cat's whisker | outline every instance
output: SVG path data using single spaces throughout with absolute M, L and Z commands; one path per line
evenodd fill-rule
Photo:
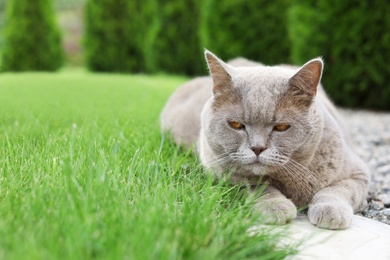
M 296 161 L 291 159 L 290 161 L 293 166 L 298 168 L 302 171 L 304 171 L 307 173 L 306 175 L 308 179 L 310 179 L 315 186 L 321 188 L 327 185 L 327 183 L 320 178 L 315 177 L 312 172 L 311 172 L 305 167 L 301 164 Z
M 265 158 L 271 166 L 274 165 L 276 166 L 277 165 L 279 166 L 284 164 L 288 162 L 288 158 L 284 156 L 276 154 L 272 154 L 265 157 Z
M 218 167 L 223 167 L 226 163 L 230 162 L 230 154 L 229 152 L 225 152 L 227 153 L 220 154 L 217 159 L 210 164 L 211 167 L 220 166 Z
M 312 174 L 308 169 L 299 163 L 293 160 L 290 160 L 288 167 L 296 172 L 299 176 L 299 182 L 303 185 L 307 186 L 311 192 L 312 195 L 322 188 L 328 185 L 327 184 L 327 183 L 321 179 L 314 176 Z
M 317 183 L 308 170 L 300 164 L 298 166 L 295 161 L 291 161 L 291 159 L 283 155 L 277 154 L 272 154 L 267 159 L 276 164 L 273 166 L 279 169 L 286 175 L 281 176 L 279 174 L 277 178 L 282 178 L 286 182 L 293 184 L 299 189 L 305 191 L 304 194 L 305 201 L 309 201 L 311 199 L 306 195 L 314 192 Z M 316 183 L 313 186 L 313 182 Z M 295 194 L 298 196 L 299 193 Z
M 288 181 L 295 186 L 298 190 L 304 191 L 306 191 L 302 193 L 300 192 L 296 192 L 292 194 L 294 197 L 298 197 L 301 193 L 304 197 L 306 202 L 307 201 L 311 198 L 306 197 L 308 193 L 312 192 L 312 189 L 301 179 L 304 179 L 303 176 L 302 172 L 296 170 L 296 169 L 289 167 L 289 165 L 284 165 L 280 167 L 284 170 L 283 173 L 286 174 L 282 177 L 287 177 Z
M 305 181 L 305 174 L 295 168 L 291 167 L 291 165 L 284 165 L 283 167 L 285 171 L 284 172 L 289 178 L 292 183 L 299 189 L 297 190 L 302 190 L 306 192 L 295 192 L 293 195 L 297 197 L 302 196 L 302 194 L 305 199 L 308 203 L 311 198 L 308 197 L 308 194 L 312 194 L 313 190 L 312 186 Z

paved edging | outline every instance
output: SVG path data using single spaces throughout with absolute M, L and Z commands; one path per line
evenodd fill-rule
M 342 230 L 329 230 L 317 228 L 308 221 L 307 216 L 300 214 L 297 218 L 287 225 L 277 227 L 265 225 L 254 226 L 248 230 L 249 235 L 254 235 L 261 232 L 267 232 L 276 233 L 283 236 L 279 246 L 295 246 L 300 243 L 297 249 L 300 253 L 286 259 L 293 260 L 315 260 L 319 259 L 342 260 L 390 260 L 390 226 L 374 220 L 355 215 L 351 225 L 348 229 Z
M 300 216 L 287 226 L 289 235 L 281 242 L 288 244 L 295 243 L 303 238 L 305 240 L 299 249 L 301 253 L 289 259 L 322 259 L 343 260 L 352 259 L 350 260 L 365 259 L 386 260 L 390 259 L 390 226 L 374 220 L 358 216 L 354 216 L 351 226 L 347 229 L 337 231 L 320 229 L 309 223 L 306 216 Z

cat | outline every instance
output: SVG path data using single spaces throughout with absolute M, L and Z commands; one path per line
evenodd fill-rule
M 320 83 L 324 64 L 321 58 L 312 59 L 301 67 L 296 67 L 288 65 L 268 66 L 241 58 L 226 63 L 206 49 L 205 54 L 211 77 L 198 77 L 186 83 L 175 91 L 168 100 L 160 116 L 162 129 L 170 133 L 177 144 L 195 148 L 204 167 L 220 178 L 228 175 L 232 183 L 256 187 L 260 184 L 267 184 L 264 193 L 254 205 L 254 209 L 263 219 L 265 223 L 276 224 L 284 224 L 297 217 L 297 208 L 308 206 L 307 214 L 310 222 L 318 227 L 328 229 L 345 229 L 350 225 L 353 215 L 365 206 L 370 176 L 367 166 L 352 150 L 349 138 L 336 109 L 326 95 Z

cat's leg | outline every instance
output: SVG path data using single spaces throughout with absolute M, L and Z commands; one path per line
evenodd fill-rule
M 313 224 L 321 228 L 330 229 L 343 229 L 348 228 L 352 220 L 353 213 L 361 209 L 364 204 L 368 188 L 368 179 L 361 176 L 357 178 L 352 178 L 339 181 L 330 186 L 322 189 L 314 195 L 309 206 L 308 215 L 309 221 Z
M 287 199 L 279 190 L 272 186 L 267 186 L 264 192 L 263 196 L 260 197 L 254 207 L 255 212 L 259 214 L 261 219 L 267 224 L 284 224 L 297 217 L 297 211 L 296 207 L 291 200 Z

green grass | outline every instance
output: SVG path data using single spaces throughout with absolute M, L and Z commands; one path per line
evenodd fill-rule
M 169 140 L 165 140 L 160 152 L 161 137 L 158 120 L 159 113 L 170 92 L 187 79 L 167 76 L 143 76 L 92 74 L 81 71 L 67 71 L 56 74 L 36 73 L 14 74 L 0 74 L 0 259 L 225 259 L 281 259 L 293 251 L 276 247 L 277 237 L 266 232 L 255 236 L 248 236 L 246 230 L 256 222 L 256 218 L 250 214 L 251 199 L 241 195 L 243 191 L 223 183 L 214 183 L 211 178 L 206 176 L 195 157 L 179 151 Z

